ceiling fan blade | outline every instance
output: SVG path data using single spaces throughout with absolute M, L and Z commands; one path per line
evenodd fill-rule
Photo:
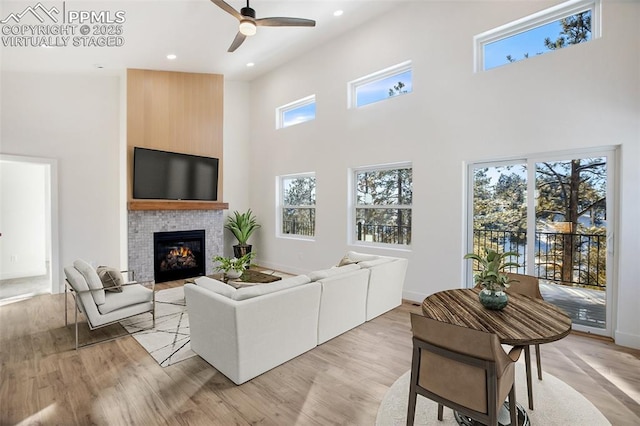
M 238 32 L 231 45 L 228 50 L 228 52 L 233 52 L 243 43 L 246 38 L 246 37 L 243 33 Z
M 212 2 L 222 9 L 238 19 L 239 20 L 243 18 L 241 14 L 231 6 L 223 0 L 211 0 Z
M 257 26 L 294 26 L 315 27 L 316 23 L 314 20 L 298 18 L 278 17 L 272 17 L 268 18 L 263 18 L 254 20 Z

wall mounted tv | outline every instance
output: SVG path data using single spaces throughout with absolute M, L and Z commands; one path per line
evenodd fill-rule
M 133 199 L 189 200 L 217 201 L 218 173 L 219 158 L 207 157 L 135 147 L 134 148 Z

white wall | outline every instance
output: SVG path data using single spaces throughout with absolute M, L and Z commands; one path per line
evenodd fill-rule
M 22 163 L 10 161 L 0 161 L 0 231 L 3 235 L 0 239 L 0 279 L 6 279 L 38 276 L 47 274 L 46 263 L 47 258 L 46 217 L 46 196 L 45 185 L 48 183 L 46 165 Z
M 235 210 L 243 212 L 250 208 L 249 195 L 253 187 L 251 179 L 251 172 L 247 162 L 249 155 L 250 115 L 249 102 L 249 83 L 229 81 L 225 80 L 224 87 L 224 110 L 223 151 L 224 155 L 223 170 L 223 186 L 224 202 L 229 203 L 229 210 L 224 212 L 225 218 Z M 224 230 L 224 256 L 233 256 L 232 246 L 238 243 L 230 232 Z M 249 243 L 253 243 L 253 236 Z
M 78 75 L 64 75 L 10 72 L 2 72 L 1 117 L 1 153 L 6 154 L 58 159 L 60 265 L 70 265 L 77 257 L 98 264 L 120 266 L 119 210 L 119 77 Z M 63 283 L 62 268 L 58 282 Z
M 621 147 L 619 231 L 617 241 L 619 264 L 615 273 L 617 278 L 615 339 L 623 345 L 640 347 L 639 284 L 638 239 L 639 188 L 640 46 L 639 28 L 640 3 L 604 0 L 603 11 L 603 38 L 479 74 L 473 74 L 473 35 L 537 11 L 556 2 L 524 1 L 414 2 L 409 14 L 404 7 L 314 50 L 251 84 L 251 205 L 263 224 L 258 249 L 262 263 L 294 272 L 303 272 L 335 264 L 347 249 L 347 211 L 347 170 L 352 167 L 400 161 L 412 161 L 414 174 L 412 247 L 408 252 L 374 249 L 365 251 L 407 257 L 410 261 L 404 294 L 406 298 L 418 301 L 436 291 L 463 285 L 465 218 L 464 165 L 470 161 L 524 157 L 532 154 L 617 145 Z M 316 171 L 317 185 L 316 242 L 276 238 L 275 177 L 282 174 Z M 409 59 L 413 61 L 414 93 L 356 110 L 347 110 L 346 87 L 348 81 Z M 311 94 L 317 95 L 317 120 L 277 131 L 274 125 L 274 108 Z

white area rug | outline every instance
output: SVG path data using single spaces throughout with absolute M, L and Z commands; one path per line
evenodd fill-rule
M 527 409 L 531 425 L 587 425 L 591 426 L 610 425 L 610 423 L 598 409 L 582 395 L 564 382 L 544 371 L 542 381 L 537 380 L 534 370 L 533 387 L 535 410 L 528 410 L 527 391 L 524 363 L 518 362 L 516 366 L 516 397 L 519 403 Z M 376 426 L 387 426 L 406 425 L 406 421 L 410 376 L 410 371 L 403 375 L 391 386 L 384 398 L 377 413 Z M 418 395 L 415 420 L 415 425 L 457 425 L 451 409 L 445 407 L 442 423 L 437 420 L 437 403 Z M 509 423 L 508 412 L 505 423 Z
M 190 336 L 188 315 L 186 309 L 183 287 L 177 287 L 156 292 L 156 325 L 154 329 L 150 329 L 153 319 L 148 315 L 141 315 L 121 322 L 121 324 L 149 353 L 163 368 L 196 355 L 190 348 Z

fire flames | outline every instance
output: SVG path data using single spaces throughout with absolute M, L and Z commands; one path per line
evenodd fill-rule
M 163 271 L 181 269 L 190 268 L 194 268 L 198 266 L 196 256 L 190 248 L 183 246 L 172 248 L 161 262 L 160 266 L 160 270 Z

